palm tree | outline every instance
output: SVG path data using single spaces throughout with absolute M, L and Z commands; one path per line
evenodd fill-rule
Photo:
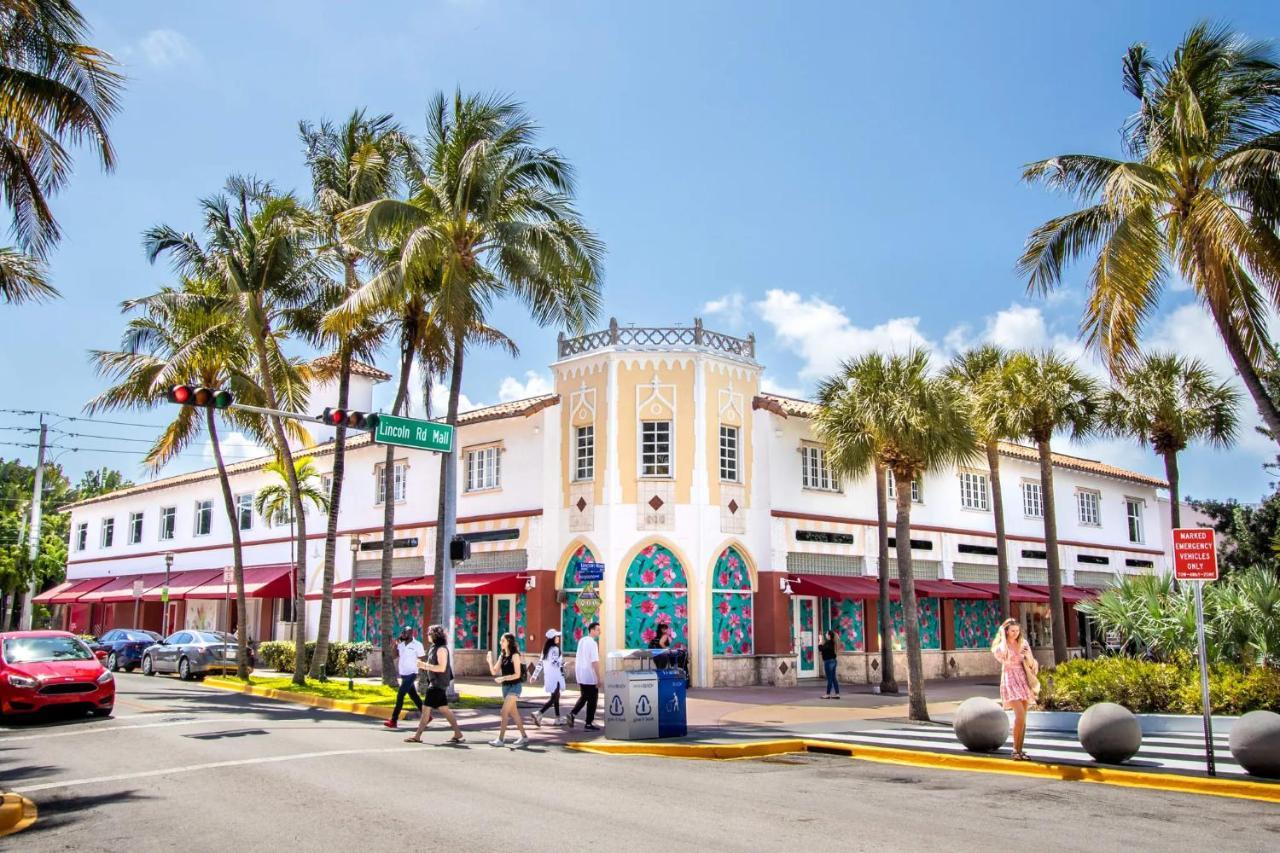
M 372 359 L 386 329 L 374 316 L 335 339 L 324 330 L 323 315 L 361 288 L 360 269 L 365 258 L 365 246 L 348 238 L 339 225 L 340 216 L 356 207 L 390 195 L 395 188 L 397 173 L 407 142 L 390 115 L 367 116 L 363 110 L 355 110 L 340 127 L 324 120 L 317 127 L 303 121 L 299 126 L 312 179 L 314 220 L 319 228 L 317 251 L 327 254 L 342 271 L 342 282 L 329 282 L 313 316 L 300 316 L 302 330 L 313 343 L 336 347 L 337 409 L 347 410 L 352 359 Z M 345 470 L 345 425 L 336 428 L 326 531 L 317 643 L 310 670 L 311 677 L 323 679 L 332 619 L 332 595 L 335 571 L 337 530 Z
M 315 229 L 311 218 L 292 196 L 276 194 L 271 185 L 252 178 L 231 177 L 222 193 L 201 201 L 206 244 L 164 225 L 148 230 L 144 242 L 152 262 L 161 254 L 170 255 L 179 271 L 214 281 L 235 307 L 236 316 L 251 344 L 257 376 L 267 408 L 276 409 L 289 404 L 295 412 L 306 400 L 306 389 L 301 372 L 287 370 L 289 363 L 279 349 L 280 338 L 288 327 L 285 311 L 313 301 L 322 265 L 307 252 L 307 238 Z M 296 570 L 295 615 L 305 614 L 306 522 L 283 418 L 268 416 L 276 456 L 283 461 L 296 519 Z M 305 684 L 305 618 L 295 636 L 295 684 Z M 282 387 L 282 376 L 293 387 Z
M 237 401 L 261 404 L 261 391 L 252 378 L 248 344 L 214 285 L 200 280 L 186 280 L 178 290 L 167 288 L 151 296 L 123 303 L 124 312 L 142 312 L 129 320 L 119 351 L 91 350 L 91 359 L 100 373 L 115 383 L 85 406 L 88 414 L 117 409 L 147 410 L 162 405 L 164 392 L 176 384 L 194 383 L 206 387 L 230 390 Z M 219 437 L 216 412 L 183 405 L 144 458 L 144 463 L 157 471 L 195 441 L 204 429 L 209 435 L 231 531 L 237 607 L 238 676 L 247 679 L 247 620 L 240 530 Z M 222 410 L 222 418 L 258 440 L 267 440 L 262 418 L 240 410 Z
M 452 100 L 437 94 L 430 106 L 427 145 L 420 164 L 415 160 L 408 167 L 409 198 L 374 201 L 351 212 L 346 219 L 372 243 L 389 240 L 398 248 L 401 277 L 423 276 L 436 284 L 429 317 L 451 343 L 449 396 L 445 421 L 456 426 L 466 347 L 472 340 L 470 330 L 487 326 L 486 313 L 494 302 L 512 295 L 526 306 L 539 324 L 581 328 L 595 317 L 599 308 L 603 247 L 573 207 L 574 181 L 571 166 L 554 150 L 534 148 L 535 127 L 519 103 L 496 97 L 467 96 L 457 92 Z M 456 457 L 444 456 L 441 466 L 433 605 L 433 621 L 451 623 L 453 605 L 448 546 L 456 526 Z
M 1127 160 L 1084 154 L 1063 155 L 1027 165 L 1022 176 L 1074 194 L 1083 208 L 1047 222 L 1031 232 L 1018 266 L 1034 292 L 1047 292 L 1060 284 L 1065 264 L 1084 257 L 1095 257 L 1089 283 L 1091 293 L 1081 325 L 1090 345 L 1097 347 L 1113 373 L 1121 372 L 1136 359 L 1140 334 L 1173 271 L 1189 283 L 1215 323 L 1226 348 L 1274 439 L 1280 442 L 1280 407 L 1266 392 L 1258 371 L 1276 354 L 1267 332 L 1269 309 L 1280 308 L 1280 242 L 1275 229 L 1280 220 L 1280 63 L 1273 45 L 1248 40 L 1225 29 L 1202 23 L 1190 30 L 1169 58 L 1157 63 L 1141 43 L 1130 47 L 1123 63 L 1124 87 L 1139 103 L 1123 129 Z
M 902 355 L 870 354 L 844 364 L 840 372 L 822 383 L 819 396 L 823 403 L 818 423 L 836 469 L 858 477 L 881 463 L 903 487 L 896 490 L 896 553 L 907 648 L 909 713 L 911 720 L 928 721 L 910 540 L 911 489 L 906 485 L 927 472 L 948 469 L 978 456 L 979 442 L 965 396 L 951 383 L 928 374 L 929 355 L 924 350 L 914 349 Z M 887 599 L 882 581 L 882 600 Z M 880 567 L 883 578 L 888 566 Z
M 75 5 L 67 0 L 0 0 L 0 110 L 0 193 L 12 211 L 14 231 L 21 251 L 0 246 L 0 300 L 13 303 L 58 295 L 47 280 L 43 260 L 60 235 L 47 198 L 66 185 L 72 170 L 72 158 L 63 144 L 87 142 L 96 149 L 104 169 L 114 168 L 115 156 L 107 135 L 107 124 L 118 108 L 118 97 L 123 80 L 111 55 L 83 43 L 89 29 Z
M 1037 446 L 1040 466 L 1044 532 L 1050 594 L 1051 622 L 1055 664 L 1060 664 L 1068 658 L 1060 556 L 1058 546 L 1051 441 L 1055 433 L 1066 432 L 1073 440 L 1082 438 L 1095 428 L 1100 400 L 1100 389 L 1097 382 L 1053 351 L 1038 353 L 1016 353 L 1010 356 L 1004 369 L 990 375 L 987 381 L 996 387 L 981 392 L 1007 401 L 1008 424 L 1016 435 L 1030 438 Z
M 1227 382 L 1221 382 L 1202 361 L 1159 353 L 1144 355 L 1133 369 L 1116 377 L 1114 387 L 1104 397 L 1101 418 L 1102 426 L 1113 434 L 1135 438 L 1143 445 L 1150 445 L 1164 460 L 1170 495 L 1172 528 L 1180 527 L 1178 454 L 1192 441 L 1203 440 L 1216 447 L 1227 448 L 1233 443 L 1236 433 L 1240 395 Z
M 277 458 L 266 464 L 263 469 L 266 473 L 275 475 L 277 481 L 261 488 L 256 495 L 254 502 L 255 511 L 274 527 L 295 521 L 292 511 L 290 481 L 283 463 Z M 304 512 L 307 504 L 321 511 L 328 511 L 328 496 L 323 487 L 322 478 L 311 456 L 301 456 L 293 460 L 296 481 L 304 503 Z
M 1008 354 L 1000 348 L 992 345 L 984 345 L 957 355 L 943 374 L 967 396 L 979 438 L 985 449 L 990 475 L 990 483 L 997 548 L 998 585 L 1001 619 L 1007 619 L 1011 614 L 1007 541 L 1000 474 L 1000 441 L 1014 437 L 1008 418 L 1008 400 L 1001 396 L 1002 386 L 988 381 L 993 374 L 1004 368 L 1008 360 Z

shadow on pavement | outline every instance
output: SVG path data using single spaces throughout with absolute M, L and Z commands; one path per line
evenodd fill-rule
M 55 832 L 72 826 L 82 821 L 95 819 L 94 811 L 100 807 L 117 807 L 126 802 L 153 799 L 132 791 L 117 791 L 105 794 L 51 796 L 47 798 L 33 796 L 38 812 L 38 820 L 23 833 L 21 837 L 29 837 L 42 833 Z

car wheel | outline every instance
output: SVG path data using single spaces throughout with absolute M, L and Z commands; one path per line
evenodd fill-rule
M 109 671 L 114 672 L 119 671 L 117 656 L 115 652 L 112 652 L 107 656 L 106 667 Z
M 152 658 L 149 654 L 143 657 L 141 666 L 143 674 L 146 676 L 154 676 L 155 674 Z
M 192 680 L 192 675 L 191 668 L 189 660 L 185 657 L 180 659 L 178 673 L 181 680 Z
M 95 708 L 89 712 L 91 716 L 98 717 L 109 717 L 113 711 L 113 707 L 106 708 Z

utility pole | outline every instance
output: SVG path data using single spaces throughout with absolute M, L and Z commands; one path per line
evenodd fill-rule
M 28 547 L 29 565 L 33 574 L 23 600 L 19 626 L 21 630 L 31 630 L 33 615 L 33 605 L 32 600 L 37 593 L 34 566 L 39 554 L 42 507 L 43 473 L 47 434 L 47 427 L 42 413 L 40 417 L 39 440 L 35 472 Z

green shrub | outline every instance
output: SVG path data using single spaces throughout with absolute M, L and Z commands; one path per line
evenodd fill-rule
M 1137 713 L 1200 713 L 1200 693 L 1198 667 L 1183 655 L 1174 662 L 1164 663 L 1121 657 L 1069 661 L 1042 674 L 1041 706 L 1046 710 L 1081 711 L 1098 702 L 1115 702 Z M 1260 709 L 1280 711 L 1280 670 L 1269 667 L 1247 667 L 1231 664 L 1219 664 L 1212 667 L 1210 677 L 1210 701 L 1215 714 L 1237 715 Z
M 372 649 L 370 643 L 359 643 L 333 642 L 328 645 L 325 670 L 327 675 L 346 676 L 349 658 L 354 665 L 356 676 L 366 676 L 369 670 L 366 660 Z M 259 643 L 257 657 L 260 665 L 266 668 L 284 672 L 293 672 L 295 662 L 295 644 L 291 641 L 268 641 Z M 305 645 L 308 668 L 315 650 L 316 642 L 309 642 Z

